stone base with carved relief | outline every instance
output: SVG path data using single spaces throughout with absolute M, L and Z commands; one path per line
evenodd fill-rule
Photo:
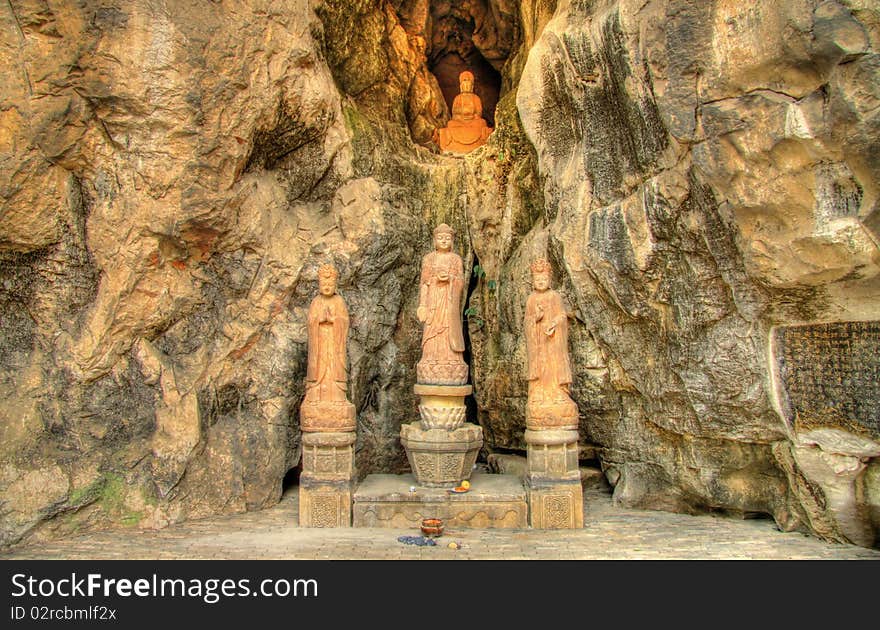
M 564 430 L 548 429 L 536 430 L 526 429 L 524 436 L 527 446 L 527 454 L 528 468 L 527 479 L 533 480 L 560 481 L 576 480 L 580 479 L 579 466 L 578 432 L 574 430 Z
M 311 401 L 305 400 L 300 408 L 301 428 L 303 432 L 353 432 L 356 428 L 356 411 L 354 405 L 347 401 Z
M 527 429 L 525 433 L 528 465 L 526 480 L 530 512 L 530 524 L 533 528 L 550 529 L 583 528 L 583 494 L 580 478 L 578 455 L 578 432 L 574 430 L 544 429 L 537 430 Z
M 420 398 L 419 410 L 421 427 L 426 430 L 433 429 L 443 429 L 449 431 L 457 430 L 464 422 L 466 413 L 465 397 L 472 393 L 472 385 L 435 385 L 415 384 L 414 391 Z
M 423 359 L 418 362 L 416 367 L 418 383 L 429 385 L 463 385 L 467 383 L 469 367 L 463 360 L 448 362 L 442 362 Z
M 355 477 L 354 458 L 354 445 L 356 437 L 354 432 L 319 432 L 317 433 L 303 433 L 303 471 L 300 477 L 299 490 L 299 523 L 301 527 L 350 527 L 352 511 L 352 490 Z
M 299 493 L 299 527 L 351 527 L 352 521 L 352 502 L 353 486 L 351 481 L 327 481 L 308 476 L 304 473 L 300 476 Z
M 528 479 L 526 483 L 529 504 L 530 526 L 536 529 L 577 529 L 583 527 L 583 493 L 580 480 L 555 481 Z
M 465 493 L 450 493 L 447 488 L 429 488 L 416 485 L 416 479 L 410 474 L 400 475 L 378 474 L 369 475 L 354 493 L 354 527 L 418 528 L 423 518 L 442 518 L 447 530 L 463 528 L 496 529 L 516 528 L 523 529 L 528 526 L 528 507 L 525 490 L 520 477 L 513 475 L 475 473 L 471 479 L 471 489 Z
M 576 430 L 578 426 L 578 408 L 572 399 L 561 399 L 557 400 L 536 402 L 528 401 L 526 411 L 526 423 L 527 429 L 539 430 L 544 429 L 567 430 Z
M 456 485 L 461 481 L 470 478 L 479 450 L 483 443 L 481 427 L 468 422 L 451 431 L 442 428 L 424 429 L 420 422 L 401 425 L 401 442 L 406 452 L 412 470 L 419 484 L 428 487 L 451 486 Z

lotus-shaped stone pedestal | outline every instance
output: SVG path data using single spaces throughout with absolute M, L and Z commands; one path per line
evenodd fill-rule
M 406 452 L 412 471 L 420 485 L 435 487 L 454 484 L 469 478 L 483 442 L 481 427 L 465 422 L 465 397 L 473 392 L 471 385 L 434 385 L 416 384 L 413 391 L 420 396 L 419 410 L 421 421 L 401 426 L 401 442 Z

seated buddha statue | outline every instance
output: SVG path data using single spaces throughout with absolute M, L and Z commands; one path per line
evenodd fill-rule
M 452 109 L 452 117 L 446 127 L 435 130 L 433 138 L 442 151 L 448 151 L 458 153 L 468 153 L 483 145 L 493 130 L 486 122 L 482 115 L 482 101 L 473 91 L 474 83 L 474 75 L 469 71 L 464 71 L 459 75 L 460 93 L 454 99 Z

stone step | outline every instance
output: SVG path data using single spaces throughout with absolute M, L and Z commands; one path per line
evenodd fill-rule
M 419 486 L 412 474 L 397 475 L 383 474 L 369 475 L 357 489 L 353 497 L 353 518 L 355 527 L 388 527 L 401 528 L 418 527 L 423 518 L 442 518 L 447 528 L 528 528 L 528 510 L 527 493 L 521 478 L 513 475 L 490 474 L 475 472 L 471 477 L 471 487 L 468 492 L 460 494 L 449 493 L 450 488 L 436 488 Z

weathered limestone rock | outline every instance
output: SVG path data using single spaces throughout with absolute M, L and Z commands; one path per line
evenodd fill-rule
M 477 190 L 471 225 L 475 252 L 486 275 L 471 300 L 481 319 L 470 331 L 475 350 L 474 383 L 489 446 L 523 449 L 522 429 L 507 419 L 523 410 L 524 396 L 508 379 L 525 365 L 514 314 L 523 304 L 528 261 L 545 246 L 563 275 L 559 290 L 572 303 L 572 396 L 581 408 L 581 436 L 598 445 L 603 467 L 615 483 L 615 499 L 629 505 L 686 511 L 721 509 L 738 514 L 770 513 L 783 528 L 809 528 L 831 539 L 838 535 L 822 525 L 778 446 L 789 438 L 768 391 L 768 336 L 773 324 L 877 317 L 878 250 L 871 227 L 876 200 L 876 152 L 867 147 L 877 139 L 875 79 L 877 12 L 861 3 L 700 3 L 672 2 L 524 3 L 524 44 L 510 72 L 522 72 L 515 98 L 524 129 L 535 148 L 544 197 L 537 204 L 497 175 L 528 164 L 526 156 L 499 170 L 516 144 L 513 126 L 498 125 L 495 162 L 468 163 L 469 191 Z
M 400 7 L 400 14 L 396 13 L 391 3 L 374 0 L 322 0 L 315 4 L 315 9 L 322 22 L 329 66 L 344 93 L 352 96 L 363 109 L 379 120 L 389 120 L 408 128 L 413 141 L 430 146 L 434 129 L 448 121 L 448 108 L 435 76 L 427 70 L 426 42 L 424 26 L 417 26 L 419 7 Z
M 865 503 L 868 509 L 868 516 L 875 532 L 880 531 L 880 461 L 874 460 L 866 468 L 864 476 L 865 498 Z M 875 533 L 875 544 L 877 542 Z
M 513 475 L 525 480 L 528 473 L 528 460 L 526 456 L 503 453 L 492 453 L 487 456 L 487 464 L 490 472 L 497 474 L 504 474 Z M 610 487 L 604 473 L 598 468 L 587 466 L 580 466 L 579 473 L 582 487 L 585 491 L 590 490 L 602 492 L 608 492 Z
M 358 448 L 363 470 L 403 470 L 406 460 L 397 440 L 401 410 L 413 408 L 414 372 L 399 367 L 398 356 L 416 353 L 414 318 L 397 321 L 402 305 L 417 294 L 415 253 L 431 238 L 422 227 L 424 212 L 460 228 L 464 214 L 450 170 L 414 159 L 402 167 L 385 134 L 375 150 L 376 127 L 342 99 L 321 51 L 322 24 L 305 1 L 283 4 L 254 0 L 235 7 L 178 5 L 161 9 L 152 2 L 133 2 L 120 9 L 87 2 L 72 8 L 11 5 L 2 11 L 2 64 L 10 79 L 3 95 L 2 156 L 2 189 L 0 301 L 11 315 L 0 324 L 0 391 L 8 402 L 0 413 L 3 500 L 20 507 L 3 518 L 1 543 L 111 525 L 153 527 L 220 511 L 259 509 L 278 500 L 284 475 L 301 457 L 297 419 L 306 367 L 306 309 L 314 293 L 318 262 L 333 260 L 351 311 L 352 397 L 368 430 Z M 39 494 L 26 480 L 30 470 L 51 470 L 57 465 L 71 485 L 68 499 Z
M 837 530 L 851 542 L 864 546 L 872 546 L 875 540 L 875 526 L 872 519 L 870 502 L 865 500 L 868 495 L 868 480 L 865 472 L 869 459 L 880 457 L 880 443 L 862 438 L 837 429 L 817 429 L 798 434 L 793 454 L 799 468 L 807 479 L 819 486 L 825 495 L 828 511 L 836 523 Z

